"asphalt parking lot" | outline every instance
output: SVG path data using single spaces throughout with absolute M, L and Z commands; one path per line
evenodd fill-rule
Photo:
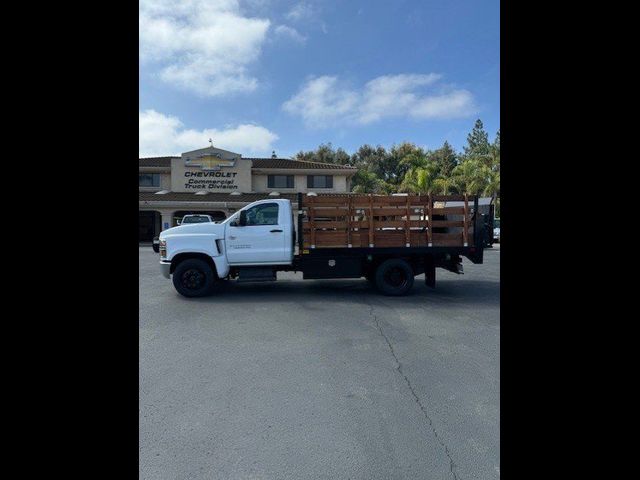
M 278 282 L 230 285 L 214 296 L 201 299 L 183 299 L 159 272 L 158 257 L 150 247 L 139 247 L 139 479 L 499 479 L 500 349 L 499 286 L 500 249 L 485 249 L 485 264 L 476 266 L 464 260 L 464 276 L 439 270 L 437 289 L 428 289 L 420 275 L 409 296 L 397 298 L 379 295 L 365 280 L 302 280 L 301 274 L 280 273 Z

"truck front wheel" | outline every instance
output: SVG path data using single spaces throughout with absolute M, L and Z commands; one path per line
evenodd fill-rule
M 401 259 L 389 259 L 380 264 L 377 269 L 375 275 L 375 282 L 378 289 L 386 295 L 393 296 L 399 296 L 404 295 L 412 288 L 414 281 L 414 272 L 410 265 L 405 261 Z
M 186 297 L 200 297 L 209 294 L 212 290 L 217 278 L 213 270 L 208 263 L 203 260 L 195 258 L 185 260 L 178 264 L 173 273 L 173 283 L 176 290 L 182 295 Z

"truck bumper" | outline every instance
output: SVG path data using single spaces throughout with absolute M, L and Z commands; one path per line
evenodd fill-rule
M 169 262 L 160 262 L 160 269 L 162 274 L 165 278 L 170 279 L 170 271 L 171 263 Z

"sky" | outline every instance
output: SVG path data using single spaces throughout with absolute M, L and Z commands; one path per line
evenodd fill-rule
M 492 140 L 500 126 L 499 0 L 140 0 L 139 22 L 139 153 L 141 157 L 177 155 L 209 144 L 250 157 L 270 156 L 273 150 L 280 157 L 291 157 L 301 150 L 311 150 L 326 142 L 352 153 L 364 144 L 390 146 L 407 141 L 431 150 L 440 147 L 445 140 L 460 151 L 477 117 L 481 119 Z

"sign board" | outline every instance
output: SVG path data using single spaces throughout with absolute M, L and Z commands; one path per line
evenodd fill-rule
M 172 191 L 195 193 L 199 191 L 232 193 L 233 191 L 246 192 L 252 191 L 251 180 L 251 161 L 242 159 L 240 154 L 211 147 L 184 153 L 181 157 L 172 159 Z

